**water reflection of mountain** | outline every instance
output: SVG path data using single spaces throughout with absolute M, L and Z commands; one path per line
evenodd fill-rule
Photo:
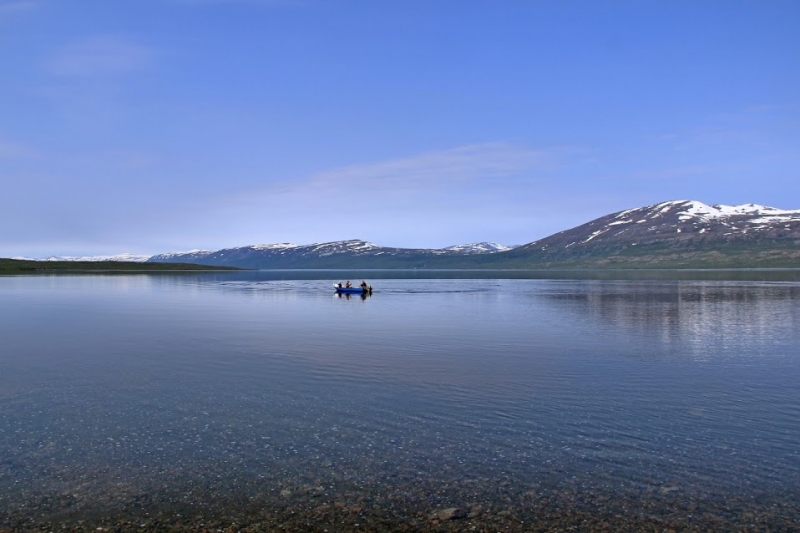
M 570 284 L 565 291 L 548 291 L 541 294 L 547 301 L 565 304 L 570 312 L 600 322 L 602 327 L 615 329 L 636 341 L 672 345 L 672 349 L 694 357 L 782 355 L 781 347 L 796 341 L 800 327 L 800 286 L 793 284 L 718 282 L 612 282 L 588 281 L 577 284 Z

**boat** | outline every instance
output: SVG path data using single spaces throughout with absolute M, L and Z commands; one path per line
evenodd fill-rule
M 338 284 L 334 284 L 335 292 L 341 294 L 372 294 L 372 287 L 368 286 L 365 288 L 359 287 L 361 286 L 349 287 L 339 286 Z

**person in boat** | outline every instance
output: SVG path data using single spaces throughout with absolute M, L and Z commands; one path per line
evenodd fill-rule
M 346 288 L 351 288 L 351 282 L 348 280 L 345 285 Z
M 339 282 L 337 285 L 338 288 L 342 288 L 343 284 L 342 286 L 342 282 Z
M 363 281 L 362 279 L 360 286 L 363 290 L 367 290 L 368 288 L 368 286 L 364 279 Z

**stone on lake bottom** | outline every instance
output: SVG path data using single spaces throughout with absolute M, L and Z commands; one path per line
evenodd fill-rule
M 466 517 L 466 512 L 462 509 L 454 507 L 437 511 L 430 517 L 435 519 L 444 520 L 453 520 L 462 518 Z

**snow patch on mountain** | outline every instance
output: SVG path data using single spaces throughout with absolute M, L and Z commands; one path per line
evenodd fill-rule
M 558 260 L 579 255 L 586 257 L 596 253 L 603 254 L 619 253 L 631 246 L 658 245 L 660 255 L 674 249 L 687 248 L 698 249 L 738 240 L 748 246 L 766 242 L 781 241 L 788 243 L 800 244 L 800 209 L 788 210 L 756 204 L 728 205 L 721 204 L 711 205 L 692 200 L 673 200 L 652 205 L 629 209 L 601 217 L 571 229 L 560 232 L 521 247 L 520 251 L 534 251 L 542 256 L 555 257 L 561 255 Z
M 751 224 L 759 224 L 764 225 L 784 221 L 794 221 L 800 214 L 800 210 L 785 210 L 752 203 L 732 206 L 723 204 L 709 205 L 695 200 L 675 200 L 653 205 L 622 211 L 614 215 L 615 221 L 607 224 L 607 226 L 632 223 L 643 223 L 643 221 L 656 221 L 667 215 L 676 215 L 679 221 L 686 222 L 710 222 L 715 221 L 725 225 L 729 225 L 735 222 L 729 219 L 746 220 Z
M 13 257 L 12 259 L 37 261 L 60 262 L 100 262 L 107 261 L 130 262 L 146 262 L 151 256 L 123 253 L 124 254 L 110 255 L 88 256 L 52 256 L 41 258 Z
M 202 257 L 210 255 L 216 252 L 215 251 L 198 249 L 193 249 L 188 251 L 178 252 L 170 252 L 162 254 L 158 254 L 150 257 L 149 260 L 152 261 L 163 260 L 167 260 L 172 259 L 178 257 Z
M 300 246 L 295 244 L 289 243 L 276 243 L 272 244 L 260 244 L 251 246 L 252 249 L 259 250 L 285 250 L 299 247 Z
M 383 248 L 373 243 L 360 240 L 348 240 L 346 241 L 338 241 L 326 243 L 315 243 L 308 246 L 311 252 L 315 252 L 324 255 L 330 255 L 338 253 L 346 253 L 350 252 L 357 253 L 362 253 Z
M 513 247 L 491 242 L 480 242 L 478 243 L 474 243 L 450 246 L 442 249 L 442 251 L 459 253 L 464 254 L 475 254 L 490 253 L 506 251 L 513 249 Z

